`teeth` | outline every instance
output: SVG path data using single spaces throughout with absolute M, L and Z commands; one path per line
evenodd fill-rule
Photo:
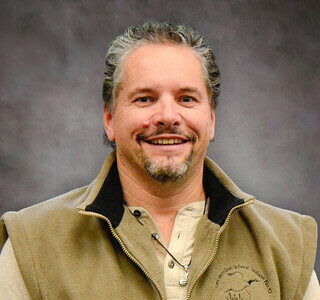
M 152 144 L 156 145 L 160 144 L 160 145 L 177 144 L 181 144 L 183 141 L 180 139 L 156 139 L 151 141 Z

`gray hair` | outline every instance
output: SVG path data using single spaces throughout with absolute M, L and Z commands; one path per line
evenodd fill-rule
M 136 49 L 143 45 L 152 45 L 156 44 L 165 45 L 180 45 L 190 47 L 199 58 L 202 64 L 203 71 L 209 94 L 211 101 L 211 106 L 214 110 L 217 105 L 217 101 L 220 91 L 220 73 L 216 63 L 214 54 L 208 43 L 207 39 L 202 35 L 198 33 L 195 29 L 181 25 L 174 25 L 167 23 L 148 22 L 141 25 L 129 27 L 123 34 L 117 37 L 111 42 L 106 55 L 103 88 L 103 99 L 107 110 L 114 113 L 116 97 L 123 79 L 123 63 L 127 55 Z

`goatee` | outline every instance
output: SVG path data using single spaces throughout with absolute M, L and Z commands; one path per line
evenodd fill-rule
M 173 183 L 178 181 L 182 179 L 187 173 L 190 167 L 192 161 L 193 153 L 193 149 L 187 157 L 186 157 L 184 161 L 179 163 L 174 160 L 174 158 L 169 158 L 167 162 L 163 164 L 156 162 L 149 158 L 144 154 L 142 154 L 142 158 L 144 166 L 149 175 L 153 178 L 161 182 L 166 183 L 170 182 Z

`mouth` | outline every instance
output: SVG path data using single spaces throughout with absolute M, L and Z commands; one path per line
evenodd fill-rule
M 146 143 L 154 145 L 177 145 L 182 144 L 187 142 L 189 141 L 181 138 L 156 138 L 154 139 L 148 140 L 144 140 Z

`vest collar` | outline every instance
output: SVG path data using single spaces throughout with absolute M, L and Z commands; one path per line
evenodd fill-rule
M 114 228 L 118 227 L 122 219 L 124 212 L 124 200 L 121 186 L 114 151 L 106 161 L 92 187 L 86 200 L 83 204 L 83 208 L 87 211 L 95 212 L 103 215 L 110 220 Z M 231 209 L 250 200 L 254 197 L 241 191 L 227 176 L 213 161 L 206 157 L 204 167 L 203 185 L 206 195 L 210 200 L 208 218 L 213 222 L 222 226 L 225 221 L 228 214 Z

